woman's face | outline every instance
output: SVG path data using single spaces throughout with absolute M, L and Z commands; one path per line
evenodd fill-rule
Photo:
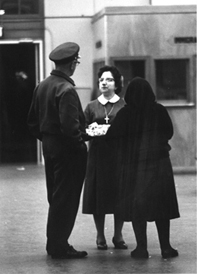
M 103 73 L 99 79 L 99 88 L 100 92 L 104 95 L 108 95 L 107 96 L 115 94 L 115 89 L 116 89 L 115 85 L 115 81 L 111 72 L 109 71 L 105 71 L 107 72 L 103 72 Z

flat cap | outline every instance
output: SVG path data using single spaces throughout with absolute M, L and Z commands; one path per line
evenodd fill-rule
M 52 61 L 58 64 L 65 64 L 70 62 L 74 60 L 74 59 L 78 57 L 78 53 L 80 48 L 78 44 L 71 42 L 67 42 L 58 46 L 50 53 L 49 58 Z

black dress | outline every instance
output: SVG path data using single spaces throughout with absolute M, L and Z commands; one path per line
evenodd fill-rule
M 171 120 L 166 109 L 162 105 L 155 102 L 155 98 L 153 92 L 146 87 L 140 80 L 135 80 L 130 90 L 128 90 L 125 100 L 127 104 L 118 113 L 107 133 L 106 137 L 109 141 L 108 145 L 113 145 L 113 157 L 117 160 L 114 162 L 114 183 L 116 186 L 118 195 L 116 197 L 116 212 L 120 214 L 124 221 L 131 221 L 134 217 L 139 216 L 147 221 L 154 221 L 158 219 L 171 219 L 180 217 L 172 168 L 169 156 L 169 152 L 171 148 L 168 142 L 173 137 L 173 128 Z
M 100 137 L 93 137 L 89 144 L 88 158 L 86 175 L 84 188 L 83 205 L 83 213 L 90 214 L 109 214 L 114 213 L 115 192 L 114 183 L 112 179 L 113 167 L 112 163 L 114 160 L 110 145 L 109 147 L 104 139 L 101 135 Z M 96 122 L 99 124 L 105 124 L 105 113 L 104 106 L 96 99 L 88 104 L 85 110 L 86 123 L 89 124 Z M 108 109 L 106 113 L 110 113 L 109 118 L 109 124 L 111 124 L 114 118 L 117 113 L 125 104 L 123 99 L 119 98 L 118 102 L 112 103 L 107 103 L 106 108 Z

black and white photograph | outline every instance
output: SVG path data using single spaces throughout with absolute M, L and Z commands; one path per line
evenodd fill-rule
M 197 274 L 197 179 L 196 175 L 197 161 L 196 124 L 197 62 L 197 0 L 4 0 L 0 0 L 0 274 L 133 274 L 162 273 Z

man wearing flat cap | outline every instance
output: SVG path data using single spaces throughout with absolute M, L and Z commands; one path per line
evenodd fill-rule
M 74 81 L 70 78 L 73 74 L 79 61 L 79 46 L 75 43 L 67 42 L 54 49 L 49 55 L 49 59 L 55 63 L 55 68 L 47 78 L 38 84 L 34 91 L 32 102 L 29 112 L 28 119 L 28 124 L 30 132 L 38 139 L 42 141 L 45 168 L 47 191 L 49 206 L 47 229 L 47 242 L 46 249 L 48 254 L 55 258 L 82 258 L 87 256 L 87 251 L 76 251 L 68 242 L 68 240 L 73 228 L 78 210 L 80 197 L 85 174 L 87 155 L 87 148 L 84 141 L 85 131 L 85 120 L 80 100 L 74 86 Z

